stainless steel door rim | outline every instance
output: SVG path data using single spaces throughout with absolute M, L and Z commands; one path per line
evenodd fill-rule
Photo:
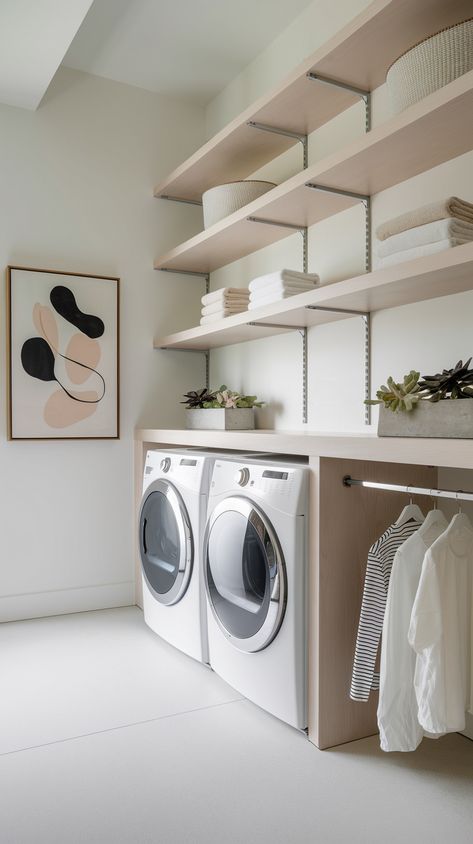
M 283 620 L 287 599 L 287 582 L 285 562 L 280 544 L 273 527 L 264 512 L 248 498 L 241 496 L 232 496 L 223 500 L 215 507 L 208 520 L 204 537 L 204 573 L 207 596 L 214 617 L 220 629 L 236 648 L 249 653 L 259 651 L 268 646 L 277 634 Z M 269 581 L 269 601 L 265 617 L 260 627 L 254 634 L 247 637 L 235 635 L 225 624 L 213 602 L 209 580 L 209 569 L 212 577 L 209 555 L 209 542 L 212 531 L 220 516 L 234 512 L 244 517 L 256 532 L 264 552 L 266 570 Z M 225 553 L 224 547 L 218 553 Z
M 175 487 L 167 480 L 159 479 L 151 483 L 144 494 L 139 517 L 139 543 L 143 574 L 150 590 L 158 602 L 168 606 L 177 603 L 184 595 L 188 586 L 192 571 L 194 552 L 194 545 L 189 517 L 182 497 Z M 144 561 L 145 555 L 143 513 L 147 502 L 153 493 L 158 493 L 165 497 L 175 520 L 179 542 L 179 558 L 177 575 L 170 589 L 165 592 L 158 592 L 153 586 L 147 574 Z

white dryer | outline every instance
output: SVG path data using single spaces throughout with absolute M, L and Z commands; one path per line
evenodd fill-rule
M 307 723 L 307 609 L 307 563 L 308 467 L 273 458 L 270 462 L 215 460 L 209 494 L 207 523 L 204 540 L 204 570 L 208 608 L 208 630 L 210 663 L 215 672 L 247 698 L 294 727 L 305 730 Z
M 201 662 L 208 663 L 206 605 L 201 560 L 201 546 L 206 514 L 208 492 L 213 459 L 198 452 L 149 450 L 146 457 L 143 481 L 143 494 L 139 518 L 139 542 L 142 570 L 144 620 L 155 632 L 178 649 Z

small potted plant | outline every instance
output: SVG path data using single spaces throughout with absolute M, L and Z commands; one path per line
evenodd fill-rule
M 431 376 L 420 376 L 419 372 L 412 370 L 399 384 L 390 376 L 386 386 L 382 385 L 376 394 L 378 398 L 365 402 L 374 405 L 380 405 L 378 428 L 378 436 L 458 438 L 473 438 L 473 369 L 469 369 L 471 358 L 464 363 L 461 359 L 454 367 Z
M 257 397 L 244 395 L 229 389 L 226 385 L 222 385 L 218 390 L 212 391 L 205 389 L 184 394 L 186 409 L 186 427 L 190 429 L 231 430 L 248 430 L 254 428 L 254 408 L 263 406 L 263 402 L 257 401 Z

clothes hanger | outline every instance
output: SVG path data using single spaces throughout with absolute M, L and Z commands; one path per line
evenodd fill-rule
M 427 545 L 430 546 L 431 542 L 438 536 L 438 530 L 439 526 L 442 530 L 446 530 L 448 526 L 448 522 L 443 512 L 438 507 L 438 500 L 437 496 L 433 495 L 433 490 L 430 488 L 429 493 L 432 500 L 432 505 L 419 529 L 419 534 Z
M 404 507 L 395 523 L 397 526 L 401 526 L 411 520 L 422 522 L 424 521 L 424 515 L 417 504 L 413 504 L 412 495 L 409 495 L 409 504 Z M 406 485 L 406 494 L 409 494 L 410 487 Z

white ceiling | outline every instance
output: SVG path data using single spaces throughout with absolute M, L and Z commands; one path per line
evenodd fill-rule
M 91 5 L 92 0 L 0 0 L 0 103 L 32 109 L 37 107 L 72 40 Z
M 191 99 L 204 105 L 213 97 L 286 27 L 312 0 L 95 0 L 64 59 L 64 64 L 70 67 L 156 92 Z

